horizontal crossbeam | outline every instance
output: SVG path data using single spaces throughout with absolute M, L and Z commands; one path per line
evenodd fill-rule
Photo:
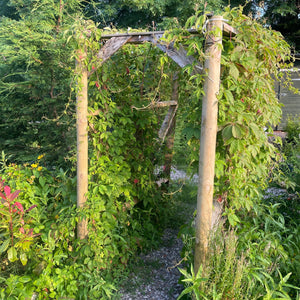
M 101 36 L 101 39 L 106 40 L 104 39 L 109 39 L 113 37 L 124 37 L 126 36 L 135 37 L 131 40 L 136 42 L 139 40 L 142 42 L 147 40 L 146 37 L 150 36 L 158 38 L 160 38 L 164 35 L 166 31 L 159 31 L 139 32 L 133 32 L 127 31 L 129 32 L 110 34 L 105 34 Z M 223 20 L 223 34 L 237 34 L 237 30 L 231 26 Z M 196 29 L 189 29 L 188 32 L 192 34 L 199 34 L 199 31 Z

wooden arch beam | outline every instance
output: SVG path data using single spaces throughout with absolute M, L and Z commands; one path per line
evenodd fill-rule
M 108 40 L 105 44 L 100 50 L 97 55 L 100 60 L 102 65 L 106 61 L 116 52 L 124 45 L 127 43 L 140 44 L 146 42 L 150 42 L 157 46 L 161 50 L 165 53 L 177 64 L 182 68 L 190 64 L 195 64 L 195 72 L 200 72 L 204 69 L 197 61 L 193 56 L 188 56 L 186 51 L 181 45 L 178 50 L 172 45 L 167 45 L 159 40 L 163 37 L 164 31 L 156 31 L 158 32 L 140 33 L 125 34 L 109 35 L 105 35 L 100 38 L 103 40 Z M 95 70 L 89 71 L 89 75 L 94 74 Z

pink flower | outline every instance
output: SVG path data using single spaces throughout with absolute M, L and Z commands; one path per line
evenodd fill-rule
M 134 184 L 140 183 L 139 182 L 139 180 L 138 179 L 134 179 Z
M 95 70 L 95 66 L 92 66 L 92 70 Z

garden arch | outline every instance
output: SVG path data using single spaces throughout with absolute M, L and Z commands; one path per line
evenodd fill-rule
M 204 95 L 203 99 L 201 129 L 199 163 L 199 177 L 197 203 L 196 236 L 195 263 L 195 270 L 197 270 L 204 259 L 207 251 L 208 237 L 211 226 L 215 160 L 218 106 L 217 94 L 219 90 L 220 78 L 220 66 L 222 46 L 222 39 L 223 33 L 229 35 L 236 33 L 235 29 L 228 25 L 222 16 L 214 16 L 208 19 L 207 26 L 208 35 L 206 39 L 206 59 L 203 68 L 192 56 L 188 56 L 184 48 L 181 45 L 177 50 L 172 44 L 167 45 L 161 41 L 165 31 L 116 34 L 108 35 L 104 35 L 100 38 L 106 41 L 105 45 L 101 48 L 97 55 L 102 64 L 110 58 L 120 48 L 127 43 L 133 43 L 138 44 L 146 42 L 152 43 L 164 52 L 176 63 L 182 68 L 190 64 L 195 64 L 194 72 L 200 72 L 205 70 L 207 74 L 204 84 Z M 88 187 L 88 78 L 95 70 L 89 72 L 83 61 L 87 58 L 86 49 L 80 49 L 76 66 L 77 74 L 81 74 L 78 84 L 81 88 L 77 95 L 77 168 L 77 206 L 81 207 L 85 205 Z M 167 128 L 161 128 L 160 137 L 164 137 L 167 129 L 171 126 L 172 121 L 176 111 L 177 105 L 176 101 L 161 102 L 161 106 L 171 106 L 163 124 Z M 87 236 L 87 224 L 85 219 L 78 223 L 78 236 L 81 240 Z M 193 34 L 199 34 L 195 28 L 188 31 Z

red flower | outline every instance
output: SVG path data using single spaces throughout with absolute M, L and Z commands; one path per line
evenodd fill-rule
M 130 71 L 128 67 L 126 67 L 126 72 L 128 76 L 130 73 Z
M 242 97 L 241 102 L 245 103 L 243 102 L 245 102 L 243 98 Z
M 95 66 L 92 66 L 92 70 L 95 70 Z
M 95 83 L 95 84 L 98 89 L 100 86 L 98 82 Z
M 217 200 L 220 204 L 222 201 L 222 196 L 220 195 Z
M 134 184 L 140 183 L 139 182 L 139 180 L 138 179 L 134 179 Z

